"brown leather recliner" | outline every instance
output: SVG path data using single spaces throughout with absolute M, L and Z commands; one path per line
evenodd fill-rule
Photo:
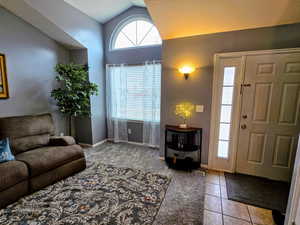
M 16 160 L 2 163 L 0 163 L 0 209 L 25 195 L 38 190 L 46 186 L 69 176 L 86 168 L 86 163 L 84 154 L 82 148 L 78 145 L 76 145 L 75 140 L 71 137 L 62 137 L 54 136 L 54 126 L 51 114 L 44 114 L 40 115 L 15 117 L 0 118 L 0 139 L 8 137 L 10 141 L 10 146 Z

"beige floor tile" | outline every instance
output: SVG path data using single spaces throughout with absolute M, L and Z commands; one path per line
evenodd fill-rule
M 209 183 L 206 183 L 205 186 L 205 193 L 208 194 L 213 195 L 219 197 L 221 196 L 220 189 L 220 185 L 213 184 Z
M 220 188 L 221 186 L 221 197 L 227 199 L 228 199 L 227 190 L 226 186 L 221 185 Z
M 222 214 L 221 214 L 214 212 L 206 210 L 204 210 L 203 225 L 223 225 L 222 218 Z
M 226 186 L 225 176 L 220 176 L 220 185 L 225 186 Z
M 251 223 L 244 220 L 237 219 L 232 217 L 226 216 L 224 215 L 223 217 L 224 225 L 251 225 Z
M 217 197 L 209 195 L 205 195 L 204 204 L 204 208 L 207 210 L 213 211 L 215 212 L 222 213 L 221 200 L 219 197 Z
M 245 220 L 250 221 L 250 218 L 247 207 L 246 205 L 241 203 L 229 200 L 223 198 L 222 201 L 222 206 L 223 214 L 226 215 L 241 219 Z
M 225 178 L 221 178 L 220 176 L 220 185 L 225 186 L 226 186 L 226 183 Z
M 270 210 L 264 209 L 252 206 L 248 206 L 248 207 L 252 222 L 255 224 L 266 225 L 275 225 L 274 220 L 273 222 L 272 211 Z
M 209 183 L 215 184 L 219 185 L 220 184 L 220 180 L 219 175 L 208 173 L 206 176 L 206 182 Z

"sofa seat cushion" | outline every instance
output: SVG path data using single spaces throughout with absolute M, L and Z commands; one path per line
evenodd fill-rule
M 27 179 L 28 179 L 29 175 L 28 169 L 25 163 L 18 161 L 7 161 L 9 162 L 0 163 L 0 191 L 2 191 L 19 183 Z
M 49 171 L 77 159 L 84 157 L 83 149 L 78 145 L 72 145 L 70 146 L 45 147 L 43 147 L 28 151 L 17 155 L 16 158 L 17 160 L 25 162 L 28 165 L 30 177 L 33 177 Z

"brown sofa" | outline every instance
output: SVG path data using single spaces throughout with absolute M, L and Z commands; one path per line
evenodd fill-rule
M 20 197 L 38 190 L 46 186 L 69 176 L 86 168 L 86 163 L 83 151 L 81 147 L 77 145 L 72 137 L 62 137 L 54 136 L 54 126 L 51 114 L 41 114 L 43 115 L 15 117 L 0 118 L 0 139 L 9 137 L 11 149 L 16 159 L 15 161 L 0 163 L 0 209 L 11 203 L 19 199 Z

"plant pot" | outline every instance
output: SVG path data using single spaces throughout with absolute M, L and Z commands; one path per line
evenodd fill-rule
M 188 127 L 187 124 L 180 124 L 179 127 L 182 128 L 187 128 Z

